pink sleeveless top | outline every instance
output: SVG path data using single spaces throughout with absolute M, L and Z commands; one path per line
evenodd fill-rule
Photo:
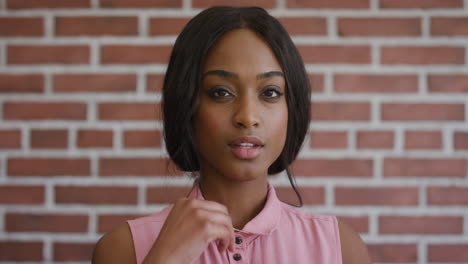
M 239 264 L 281 263 L 308 264 L 342 264 L 341 248 L 338 225 L 336 217 L 310 214 L 299 210 L 280 201 L 277 197 L 273 186 L 269 183 L 267 201 L 261 212 L 243 227 L 243 233 L 236 233 L 236 249 L 232 251 L 227 250 L 223 252 L 219 252 L 215 241 L 211 242 L 195 263 L 200 264 L 228 263 Z M 160 212 L 144 217 L 128 221 L 132 234 L 137 264 L 141 264 L 151 248 L 159 233 L 172 207 L 170 206 Z M 204 199 L 197 184 L 188 196 L 192 198 Z

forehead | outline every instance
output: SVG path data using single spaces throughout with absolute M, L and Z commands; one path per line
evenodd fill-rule
M 203 72 L 220 69 L 240 73 L 256 73 L 274 71 L 281 71 L 281 67 L 269 45 L 254 32 L 248 29 L 235 29 L 224 34 L 213 46 L 210 50 L 203 66 Z

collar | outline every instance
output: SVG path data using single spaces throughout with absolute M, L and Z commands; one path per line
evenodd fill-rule
M 267 199 L 264 207 L 257 216 L 256 216 L 247 223 L 242 230 L 244 233 L 248 233 L 256 235 L 268 235 L 275 231 L 279 225 L 281 218 L 282 209 L 282 205 L 276 194 L 274 187 L 268 182 L 268 190 Z M 205 200 L 197 182 L 195 182 L 192 190 L 188 196 L 190 198 L 194 198 L 202 200 Z

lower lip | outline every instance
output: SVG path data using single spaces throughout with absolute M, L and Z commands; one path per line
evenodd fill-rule
M 261 146 L 260 146 L 245 148 L 237 146 L 234 146 L 230 145 L 232 153 L 233 153 L 237 158 L 246 160 L 251 159 L 253 159 L 259 156 L 261 151 Z

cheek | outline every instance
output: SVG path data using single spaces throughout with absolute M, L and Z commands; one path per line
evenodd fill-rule
M 221 117 L 223 117 L 216 111 L 207 111 L 201 106 L 195 117 L 195 133 L 198 141 L 202 142 L 209 140 L 211 136 L 216 134 L 216 132 L 221 130 L 224 126 L 225 128 L 224 121 Z
M 273 132 L 278 140 L 278 142 L 284 145 L 286 138 L 287 135 L 288 117 L 287 107 L 283 107 L 285 108 L 275 114 L 275 116 L 270 118 L 271 120 L 271 127 Z

